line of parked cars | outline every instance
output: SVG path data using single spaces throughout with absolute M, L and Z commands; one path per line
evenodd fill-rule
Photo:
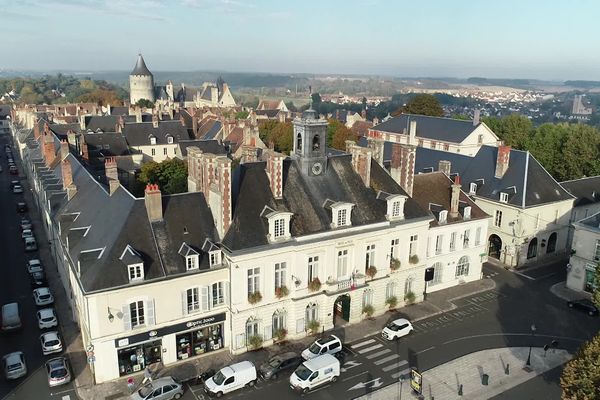
M 54 302 L 54 298 L 48 286 L 43 266 L 39 258 L 32 258 L 26 262 L 25 269 L 30 279 L 34 303 L 39 308 L 36 314 L 39 328 L 42 332 L 39 338 L 42 355 L 55 355 L 63 351 L 63 341 L 60 334 L 56 329 L 52 330 L 58 326 L 58 322 L 55 310 L 51 307 Z M 52 387 L 65 384 L 71 381 L 71 375 L 68 360 L 64 357 L 59 356 L 48 359 L 45 363 L 48 385 Z M 11 380 L 18 379 L 27 375 L 26 357 L 23 351 L 16 351 L 2 356 L 2 361 L 5 378 Z M 24 214 L 29 210 L 25 201 L 21 199 L 17 203 L 17 213 L 23 214 L 20 221 L 21 237 L 24 243 L 26 252 L 33 252 L 38 250 L 31 220 Z M 2 305 L 2 320 L 1 331 L 7 334 L 22 329 L 19 304 L 14 302 Z M 12 175 L 18 175 L 18 170 L 14 161 L 10 145 L 6 144 L 5 149 L 9 171 Z M 15 179 L 10 182 L 11 191 L 15 194 L 23 194 L 23 186 L 20 180 Z

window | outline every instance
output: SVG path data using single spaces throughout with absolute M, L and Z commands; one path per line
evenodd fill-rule
M 413 291 L 412 284 L 414 280 L 414 276 L 410 276 L 406 279 L 404 287 L 404 293 L 405 297 L 408 293 L 412 293 Z
M 346 249 L 344 250 L 339 250 L 338 252 L 337 263 L 337 275 L 338 279 L 345 277 L 348 275 L 348 250 Z
M 168 149 L 166 147 L 164 148 L 163 149 L 163 153 L 165 156 L 169 154 L 167 154 Z
M 260 268 L 256 267 L 258 268 L 253 268 L 249 269 L 247 273 L 248 275 L 248 287 L 247 289 L 249 294 L 255 293 L 260 291 L 259 284 L 259 280 Z
M 156 155 L 156 150 L 157 149 L 153 148 L 151 150 L 151 155 L 154 156 Z
M 373 290 L 371 289 L 365 289 L 363 293 L 362 303 L 363 309 L 365 306 L 372 305 L 373 297 Z
M 400 201 L 394 201 L 392 205 L 392 217 L 399 217 L 400 215 Z
M 461 257 L 458 263 L 456 268 L 455 277 L 457 278 L 468 275 L 469 271 L 469 260 L 467 256 L 462 256 L 464 257 Z
M 443 265 L 441 262 L 437 262 L 432 266 L 434 269 L 434 273 L 433 280 L 429 282 L 429 285 L 436 285 L 442 282 Z
M 156 145 L 156 138 L 152 136 L 150 136 L 150 144 L 152 145 Z
M 478 136 L 478 144 L 482 144 L 483 142 L 483 136 L 484 135 L 480 134 Z
M 287 285 L 285 285 L 286 281 L 286 264 L 287 263 L 284 262 L 280 263 L 276 263 L 275 266 L 275 288 L 280 288 Z
M 296 140 L 297 145 L 296 148 L 297 152 L 301 153 L 302 151 L 302 135 L 299 133 L 297 136 L 297 142 Z
M 447 218 L 448 212 L 447 210 L 443 210 L 439 212 L 438 222 L 441 224 L 445 223 L 447 222 Z
M 443 239 L 443 235 L 437 235 L 436 239 L 435 254 L 438 255 L 442 253 Z
M 221 282 L 217 282 L 212 285 L 212 306 L 215 307 L 226 304 L 225 303 L 225 284 L 227 283 Z
M 501 227 L 502 219 L 502 211 L 498 210 L 496 210 L 495 213 L 494 226 L 499 227 Z
M 412 235 L 410 236 L 409 251 L 409 256 L 411 256 L 415 255 L 417 251 L 417 247 L 418 235 Z
M 469 242 L 470 230 L 465 230 L 463 236 L 463 249 L 465 249 L 469 247 Z
M 419 147 L 423 147 L 423 139 L 419 139 L 418 141 L 418 145 Z
M 508 199 L 508 194 L 503 192 L 501 192 L 500 195 L 500 202 L 503 203 L 507 203 Z
M 167 143 L 169 144 L 173 144 L 173 137 L 171 136 L 167 136 Z
M 306 308 L 305 315 L 305 319 L 307 326 L 310 321 L 318 321 L 318 309 L 316 304 L 314 303 L 310 303 Z
M 308 258 L 308 282 L 310 282 L 314 279 L 318 277 L 318 272 L 319 256 L 313 256 Z
M 476 194 L 477 190 L 477 184 L 475 183 L 470 183 L 469 194 L 473 195 Z
M 143 264 L 136 264 L 134 265 L 130 265 L 128 266 L 129 272 L 129 278 L 130 282 L 133 281 L 143 280 Z
M 192 313 L 200 310 L 199 292 L 199 288 L 195 287 L 197 288 L 192 288 L 187 290 L 186 292 L 187 308 L 187 313 Z
M 365 269 L 375 265 L 375 246 L 376 245 L 372 244 L 366 247 L 365 264 Z
M 468 206 L 464 208 L 463 213 L 463 217 L 466 221 L 467 220 L 471 218 L 471 208 L 472 207 Z
M 449 151 L 449 144 L 444 144 L 443 146 L 443 150 L 445 151 Z
M 432 141 L 430 145 L 431 148 L 434 149 L 436 148 L 436 144 L 438 144 L 434 141 Z
M 451 234 L 450 243 L 449 247 L 450 251 L 455 251 L 456 249 L 456 236 L 457 236 L 456 232 L 452 232 Z
M 145 324 L 144 311 L 144 301 L 139 300 L 141 301 L 137 301 L 130 303 L 129 307 L 131 323 L 131 327 L 134 328 Z
M 210 265 L 211 267 L 216 266 L 221 264 L 220 256 L 220 252 L 218 251 L 213 251 L 209 253 L 209 259 Z
M 337 225 L 338 227 L 347 225 L 347 210 L 345 209 L 341 209 L 337 211 Z
M 278 331 L 282 329 L 286 329 L 286 313 L 283 311 L 278 310 L 273 314 L 272 319 L 272 335 L 275 336 L 277 335 Z
M 594 256 L 594 260 L 600 260 L 600 240 L 597 240 L 596 242 Z
M 275 239 L 285 236 L 285 219 L 281 218 L 282 219 L 276 219 L 274 222 L 274 235 Z
M 398 259 L 399 255 L 398 256 L 399 239 L 396 238 L 391 240 L 390 251 L 390 257 L 391 259 L 395 258 Z
M 246 325 L 246 340 L 254 336 L 258 336 L 259 334 L 259 321 L 253 318 L 247 320 Z
M 476 229 L 475 246 L 479 246 L 481 243 L 481 237 L 482 229 L 481 227 L 477 227 Z
M 396 296 L 396 289 L 397 283 L 394 281 L 390 282 L 386 285 L 386 300 Z
M 186 259 L 186 266 L 187 270 L 190 270 L 198 268 L 197 260 L 197 256 L 193 255 L 191 256 L 187 256 Z

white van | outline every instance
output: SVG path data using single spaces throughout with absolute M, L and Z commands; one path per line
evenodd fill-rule
M 6 332 L 15 330 L 20 329 L 22 325 L 19 313 L 19 308 L 18 303 L 12 303 L 6 304 L 2 306 L 2 325 L 1 329 Z
M 340 375 L 340 363 L 338 359 L 332 355 L 328 354 L 324 354 L 306 361 L 299 366 L 290 377 L 290 387 L 298 392 L 306 393 L 318 386 L 331 382 L 335 382 Z
M 256 383 L 257 377 L 256 369 L 253 363 L 249 361 L 243 361 L 220 369 L 215 375 L 205 381 L 204 390 L 207 394 L 220 397 L 224 394 L 228 393 L 246 386 L 252 386 Z

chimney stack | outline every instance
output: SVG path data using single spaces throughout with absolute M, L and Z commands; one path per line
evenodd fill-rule
M 123 128 L 124 128 L 124 124 L 125 122 L 123 117 L 122 115 L 118 117 L 117 123 L 115 128 L 116 132 L 121 133 Z
M 409 139 L 408 144 L 414 145 L 415 143 L 416 145 L 417 124 L 417 121 L 410 121 L 409 128 Z
M 458 217 L 459 213 L 459 202 L 461 190 L 460 178 L 457 174 L 454 179 L 454 183 L 451 186 L 451 198 L 450 211 L 449 215 L 454 218 Z
M 392 143 L 392 156 L 390 174 L 395 181 L 401 186 L 410 197 L 412 197 L 413 190 L 414 174 L 416 151 L 416 147 L 411 145 L 404 145 L 397 143 Z
M 83 139 L 80 142 L 81 154 L 82 158 L 86 161 L 89 161 L 89 155 L 88 146 Z
M 283 195 L 283 161 L 285 157 L 281 154 L 277 153 L 272 150 L 266 151 L 267 161 L 266 166 L 267 172 L 266 170 L 269 179 L 271 191 L 275 199 L 281 199 Z
M 217 230 L 221 239 L 224 237 L 231 224 L 232 214 L 231 191 L 231 160 L 225 156 L 220 156 L 216 158 L 216 167 L 214 177 L 214 184 L 209 188 L 210 192 L 205 194 L 205 196 L 208 194 L 208 203 L 211 209 Z
M 368 145 L 368 149 L 369 147 L 372 151 L 373 157 L 377 163 L 378 163 L 383 166 L 384 150 L 384 141 L 378 138 L 372 137 L 368 137 L 367 139 Z
M 148 184 L 145 189 L 145 204 L 149 221 L 154 222 L 163 221 L 163 216 L 162 203 L 161 192 L 157 184 Z
M 373 153 L 371 149 L 358 146 L 353 142 L 350 146 L 350 152 L 352 156 L 352 166 L 354 170 L 360 177 L 366 187 L 370 187 L 370 183 L 371 161 Z M 348 140 L 346 143 L 348 149 Z
M 61 140 L 60 149 L 60 154 L 61 160 L 63 160 L 68 156 L 69 152 L 69 145 L 68 141 L 64 140 Z
M 474 112 L 473 122 L 473 126 L 477 126 L 480 122 L 480 110 L 478 109 L 477 108 Z
M 502 178 L 506 172 L 509 166 L 511 147 L 506 145 L 502 145 L 497 148 L 497 159 L 495 173 L 495 178 Z
M 152 120 L 153 128 L 158 128 L 159 124 L 159 119 L 157 114 L 152 114 Z
M 135 114 L 136 119 L 136 123 L 141 123 L 142 121 L 142 111 L 140 106 L 135 106 L 134 112 Z
M 83 131 L 85 131 L 86 128 L 85 115 L 79 115 L 78 117 L 79 119 L 80 129 Z
M 47 167 L 50 167 L 54 161 L 56 157 L 55 150 L 53 134 L 51 133 L 45 133 L 43 139 L 43 151 L 45 162 Z
M 438 171 L 439 171 L 443 172 L 446 176 L 450 176 L 451 170 L 451 162 L 447 160 L 440 160 L 438 164 Z
M 105 159 L 105 173 L 109 187 L 109 194 L 112 195 L 117 189 L 120 185 L 118 175 L 118 171 L 116 159 L 114 157 L 110 157 Z
M 72 170 L 71 163 L 67 160 L 62 159 L 64 160 L 61 162 L 62 182 L 63 186 L 63 190 L 67 190 L 68 187 L 73 183 Z

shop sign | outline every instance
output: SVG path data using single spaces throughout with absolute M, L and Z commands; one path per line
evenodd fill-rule
M 410 385 L 411 387 L 416 393 L 421 394 L 422 392 L 422 376 L 417 370 L 413 369 L 411 369 L 410 376 L 411 377 L 410 381 Z

